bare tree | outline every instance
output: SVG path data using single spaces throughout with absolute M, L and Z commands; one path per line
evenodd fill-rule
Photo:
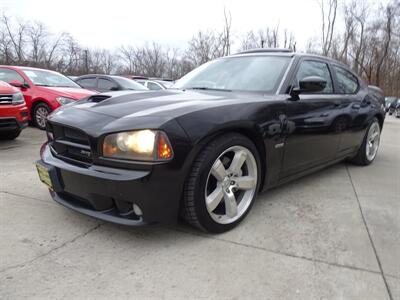
M 222 34 L 222 51 L 224 56 L 229 55 L 231 50 L 231 29 L 232 19 L 230 11 L 228 11 L 227 13 L 226 8 L 224 8 L 224 28 Z
M 281 44 L 285 48 L 296 50 L 296 41 L 293 33 L 289 33 L 287 29 L 283 29 L 283 41 L 281 38 L 281 34 L 279 29 L 279 25 L 275 26 L 277 27 L 271 28 L 259 29 L 257 34 L 254 33 L 254 31 L 250 31 L 242 38 L 241 43 L 241 51 L 256 48 L 278 48 Z
M 20 21 L 18 21 L 15 30 L 11 23 L 11 19 L 7 15 L 3 14 L 1 20 L 1 21 L 5 28 L 5 32 L 9 41 L 10 41 L 11 47 L 13 49 L 14 63 L 20 64 L 24 63 L 25 36 L 27 28 L 27 24 Z
M 199 31 L 196 35 L 192 37 L 188 44 L 188 48 L 186 52 L 186 56 L 193 66 L 197 66 L 202 64 L 208 61 L 224 55 L 224 44 L 217 34 L 211 31 Z
M 68 33 L 51 33 L 44 23 L 22 21 L 8 16 L 4 13 L 0 13 L 0 63 L 34 66 L 56 70 L 71 75 L 80 75 L 90 72 L 111 74 L 112 73 L 178 78 L 190 71 L 195 67 L 217 57 L 230 54 L 234 40 L 232 32 L 232 18 L 229 10 L 224 9 L 224 25 L 221 30 L 200 30 L 189 40 L 186 48 L 178 49 L 151 42 L 141 45 L 123 45 L 114 51 L 107 49 L 96 49 L 84 47 Z M 306 51 L 330 56 L 348 64 L 369 83 L 380 85 L 388 95 L 400 95 L 400 1 L 393 0 L 377 9 L 366 0 L 349 0 L 343 4 L 343 15 L 337 14 L 338 0 L 319 0 L 323 23 L 321 36 L 310 39 L 306 46 Z M 296 41 L 294 35 L 285 29 L 281 30 L 279 24 L 274 27 L 266 27 L 262 29 L 248 31 L 239 41 L 240 50 L 264 47 L 284 47 L 296 50 Z M 337 28 L 336 23 L 341 16 L 344 24 L 343 28 Z
M 328 55 L 331 48 L 334 30 L 335 25 L 336 21 L 338 2 L 338 0 L 319 0 L 321 10 L 322 18 L 322 55 Z

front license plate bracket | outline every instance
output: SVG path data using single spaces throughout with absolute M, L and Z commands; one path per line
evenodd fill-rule
M 57 175 L 57 171 L 55 167 L 46 164 L 41 161 L 37 161 L 35 165 L 37 169 L 40 180 L 45 184 L 52 190 L 55 192 L 62 192 L 62 189 L 63 190 Z

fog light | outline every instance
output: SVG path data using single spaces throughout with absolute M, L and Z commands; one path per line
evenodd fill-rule
M 133 208 L 134 212 L 137 216 L 141 216 L 143 215 L 142 211 L 138 205 L 134 204 L 133 203 Z

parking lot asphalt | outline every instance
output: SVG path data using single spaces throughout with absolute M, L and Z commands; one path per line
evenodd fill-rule
M 400 299 L 400 119 L 388 116 L 385 122 L 379 153 L 374 163 L 366 168 L 342 163 L 260 195 L 251 212 L 239 227 L 225 234 L 215 235 L 204 234 L 182 223 L 172 226 L 155 226 L 136 228 L 125 227 L 102 222 L 76 213 L 53 202 L 46 188 L 39 180 L 33 162 L 39 158 L 39 148 L 45 138 L 44 132 L 31 128 L 26 129 L 16 141 L 0 143 L 0 299 L 208 299 Z

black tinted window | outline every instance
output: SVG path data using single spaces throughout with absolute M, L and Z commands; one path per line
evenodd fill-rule
M 296 86 L 299 86 L 299 81 L 307 77 L 312 76 L 317 76 L 321 77 L 327 81 L 327 85 L 323 91 L 318 93 L 333 93 L 333 88 L 331 75 L 327 64 L 322 62 L 316 61 L 310 61 L 306 60 L 308 61 L 302 61 L 296 76 Z
M 353 94 L 357 92 L 359 86 L 357 78 L 350 72 L 340 67 L 336 66 L 333 66 L 334 70 L 335 70 L 338 83 L 338 89 L 339 93 L 344 94 Z
M 8 83 L 15 80 L 21 81 L 23 84 L 25 81 L 22 76 L 17 73 L 16 71 L 8 69 L 2 68 L 0 68 L 0 81 L 3 81 Z
M 85 88 L 91 89 L 96 88 L 96 78 L 92 77 L 93 78 L 86 78 L 75 81 L 80 85 Z
M 99 78 L 98 83 L 98 88 L 102 90 L 110 90 L 118 88 L 117 84 L 107 79 Z

